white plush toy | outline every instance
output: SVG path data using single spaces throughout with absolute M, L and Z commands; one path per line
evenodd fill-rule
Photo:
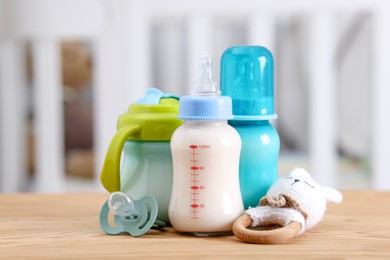
M 246 242 L 253 243 L 281 243 L 300 234 L 316 225 L 322 218 L 326 209 L 326 202 L 331 201 L 337 203 L 342 202 L 342 194 L 334 189 L 321 186 L 313 180 L 309 173 L 305 170 L 300 168 L 295 168 L 288 176 L 281 178 L 270 188 L 265 196 L 261 198 L 259 206 L 246 210 L 244 214 L 236 220 L 233 226 L 233 233 L 240 239 Z M 254 227 L 263 226 L 281 226 L 281 228 L 266 230 L 259 230 L 247 229 L 248 226 Z

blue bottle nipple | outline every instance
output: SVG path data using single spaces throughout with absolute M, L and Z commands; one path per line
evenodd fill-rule
M 221 86 L 222 94 L 232 97 L 234 120 L 267 120 L 274 119 L 278 116 L 274 113 L 273 72 L 273 60 L 272 55 L 268 49 L 260 46 L 240 46 L 227 49 L 224 53 L 221 60 Z

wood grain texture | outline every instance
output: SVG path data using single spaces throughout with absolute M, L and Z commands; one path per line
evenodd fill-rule
M 356 191 L 343 191 L 344 199 L 340 205 L 330 204 L 323 220 L 317 226 L 285 244 L 268 245 L 248 244 L 241 242 L 234 236 L 211 237 L 195 237 L 179 235 L 172 228 L 168 228 L 164 231 L 153 230 L 144 236 L 136 238 L 126 235 L 110 236 L 105 234 L 99 226 L 98 217 L 100 208 L 107 198 L 107 194 L 18 194 L 12 195 L 0 194 L 0 259 L 21 258 L 39 259 L 70 258 L 76 259 L 87 258 L 106 258 L 111 259 L 140 257 L 154 259 L 170 258 L 189 259 L 225 259 L 282 258 L 295 259 L 299 258 L 346 259 L 366 259 L 370 258 L 390 259 L 390 192 Z

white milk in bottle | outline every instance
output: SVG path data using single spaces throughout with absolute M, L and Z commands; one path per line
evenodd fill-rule
M 199 66 L 199 77 L 191 96 L 185 96 L 180 99 L 180 107 L 179 118 L 184 119 L 184 124 L 175 131 L 171 139 L 171 147 L 173 162 L 173 182 L 172 193 L 169 208 L 169 217 L 172 225 L 177 231 L 202 236 L 225 234 L 230 232 L 234 221 L 241 215 L 244 210 L 239 183 L 239 161 L 241 145 L 239 134 L 226 121 L 232 118 L 232 105 L 230 97 L 220 96 L 220 92 L 212 76 L 212 60 L 208 57 L 202 57 Z

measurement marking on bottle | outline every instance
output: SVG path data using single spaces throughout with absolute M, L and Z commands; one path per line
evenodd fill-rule
M 190 152 L 191 157 L 190 162 L 192 165 L 190 166 L 191 174 L 190 188 L 191 192 L 190 191 L 191 199 L 190 207 L 191 209 L 191 218 L 194 219 L 198 219 L 199 207 L 200 209 L 203 205 L 204 208 L 204 204 L 200 204 L 199 201 L 199 191 L 202 187 L 198 184 L 199 180 L 197 179 L 199 175 L 199 171 L 200 167 L 197 165 L 199 161 L 197 157 L 198 153 L 196 152 L 199 147 L 198 145 L 190 145 L 189 148 L 191 149 Z
M 190 174 L 191 178 L 190 183 L 190 194 L 191 200 L 190 204 L 191 212 L 191 219 L 198 219 L 199 209 L 205 208 L 206 204 L 199 202 L 199 196 L 200 192 L 206 189 L 206 186 L 201 184 L 199 180 L 200 173 L 204 171 L 205 167 L 199 164 L 199 150 L 209 149 L 212 147 L 209 145 L 200 144 L 202 145 L 189 145 L 190 150 L 189 154 L 191 155 L 190 160 Z

